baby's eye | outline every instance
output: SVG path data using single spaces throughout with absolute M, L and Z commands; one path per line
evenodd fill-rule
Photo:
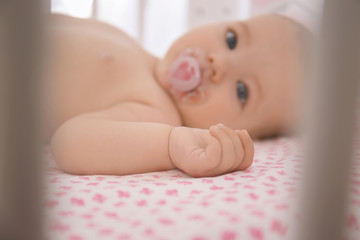
M 237 42 L 237 37 L 235 33 L 236 32 L 230 31 L 229 30 L 226 34 L 226 42 L 230 50 L 232 50 L 236 48 Z
M 237 95 L 240 100 L 243 103 L 241 104 L 245 104 L 248 97 L 248 90 L 245 84 L 241 82 L 237 82 Z

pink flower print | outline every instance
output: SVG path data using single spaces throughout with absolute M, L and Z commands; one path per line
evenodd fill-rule
M 267 191 L 268 195 L 273 195 L 277 192 L 276 191 L 272 189 L 272 190 Z
M 115 181 L 107 181 L 108 184 L 119 184 L 119 182 Z
M 98 233 L 103 236 L 111 235 L 113 232 L 113 230 L 109 228 L 104 228 L 106 229 L 103 229 Z
M 154 182 L 155 185 L 160 186 L 165 186 L 168 184 L 161 182 Z
M 55 222 L 57 223 L 53 223 L 55 224 L 51 227 L 53 230 L 62 232 L 66 231 L 70 229 L 70 226 L 66 224 L 63 224 L 59 222 Z
M 254 186 L 248 185 L 244 185 L 244 187 L 243 185 L 244 189 L 251 189 L 251 190 L 255 189 Z
M 226 191 L 227 194 L 235 194 L 239 192 L 237 190 L 233 190 L 231 191 Z
M 359 227 L 357 217 L 353 215 L 350 215 L 347 219 L 347 227 L 350 228 L 357 230 L 359 230 Z
M 81 181 L 69 181 L 74 184 L 83 183 Z
M 106 216 L 109 218 L 117 218 L 118 217 L 117 213 L 113 212 L 106 212 L 105 215 Z
M 130 194 L 128 192 L 124 191 L 117 191 L 118 195 L 118 197 L 120 197 L 129 198 L 130 196 Z
M 81 217 L 85 219 L 92 219 L 93 217 L 93 215 L 92 214 L 84 213 L 86 214 L 82 214 Z
M 195 236 L 197 237 L 194 237 L 190 240 L 207 240 L 207 238 L 199 236 Z
M 254 176 L 250 175 L 245 175 L 241 176 L 241 178 L 254 178 Z
M 351 193 L 355 194 L 359 196 L 360 195 L 360 191 L 355 188 L 351 188 Z
M 202 192 L 202 191 L 197 190 L 193 190 L 189 193 L 192 194 L 198 194 Z
M 174 222 L 170 219 L 166 218 L 163 218 L 159 219 L 159 222 L 164 225 L 172 225 Z
M 139 220 L 137 220 L 131 223 L 132 228 L 133 227 L 136 227 L 142 224 L 141 223 Z
M 281 236 L 283 237 L 285 236 L 287 232 L 287 228 L 283 223 L 276 219 L 274 219 L 271 224 L 271 229 L 272 231 L 277 233 Z
M 253 210 L 251 213 L 255 216 L 260 217 L 264 217 L 265 215 L 265 213 L 263 211 L 259 210 Z
M 84 206 L 84 200 L 83 199 L 75 198 L 71 198 L 71 204 L 80 206 Z
M 146 188 L 141 188 L 143 189 L 139 192 L 145 194 L 146 195 L 150 195 L 152 192 L 150 189 Z
M 234 217 L 230 217 L 229 221 L 233 223 L 237 223 L 239 221 L 238 217 L 232 216 Z
M 81 192 L 90 193 L 92 191 L 89 189 L 83 189 L 85 190 L 81 190 Z
M 257 200 L 259 198 L 258 195 L 257 195 L 254 193 L 249 193 L 248 197 L 249 196 L 252 200 Z
M 96 182 L 91 182 L 86 184 L 89 186 L 96 186 L 100 183 Z
M 106 197 L 104 197 L 104 196 L 100 194 L 96 194 L 93 198 L 93 200 L 99 202 L 97 203 L 102 203 L 106 201 Z
M 150 228 L 149 228 L 145 230 L 144 233 L 144 234 L 148 236 L 152 236 L 154 233 L 154 231 Z
M 123 235 L 119 235 L 117 239 L 120 240 L 130 240 L 131 238 L 131 236 L 127 234 L 121 234 Z
M 86 176 L 79 176 L 79 179 L 84 180 L 90 180 L 90 178 Z
M 233 181 L 236 179 L 234 178 L 229 176 L 225 176 L 224 179 L 224 180 L 229 181 Z
M 201 215 L 193 215 L 189 217 L 188 216 L 188 220 L 202 220 L 205 218 Z
M 145 200 L 141 200 L 136 202 L 137 206 L 146 206 L 147 205 L 147 201 Z
M 206 201 L 203 201 L 199 204 L 205 207 L 207 207 L 210 203 Z
M 150 210 L 151 215 L 154 215 L 158 213 L 159 211 L 159 209 L 155 208 Z
M 358 187 L 360 187 L 360 180 L 352 180 L 351 183 L 352 184 Z
M 182 178 L 183 176 L 179 174 L 174 174 L 176 175 L 171 175 L 170 177 L 178 178 Z
M 99 181 L 103 181 L 105 178 L 106 177 L 99 176 L 95 178 L 97 179 L 95 180 Z
M 278 210 L 286 210 L 290 207 L 286 204 L 277 204 L 279 205 L 275 205 L 275 209 Z
M 224 187 L 219 187 L 215 185 L 213 185 L 213 186 L 209 188 L 212 190 L 222 190 L 223 188 Z
M 156 203 L 159 205 L 165 205 L 166 203 L 166 201 L 165 200 L 161 200 Z
M 60 186 L 60 189 L 67 190 L 69 190 L 73 187 L 69 186 Z
M 116 207 L 120 207 L 124 205 L 126 203 L 122 202 L 118 202 L 113 205 Z
M 55 196 L 60 197 L 67 194 L 67 192 L 57 192 L 56 191 Z
M 59 213 L 60 215 L 66 217 L 64 216 L 69 216 L 73 215 L 73 212 L 71 211 L 60 211 Z
M 222 233 L 222 238 L 220 239 L 225 240 L 236 240 L 236 233 L 231 231 L 226 231 Z
M 170 190 L 166 190 L 166 195 L 171 196 L 178 196 L 178 191 L 176 189 L 172 189 Z
M 193 183 L 189 181 L 177 181 L 177 183 L 185 185 L 190 185 Z
M 177 207 L 173 207 L 173 210 L 176 212 L 180 212 L 182 209 L 183 208 Z
M 249 232 L 253 239 L 258 240 L 262 240 L 264 239 L 264 235 L 262 230 L 258 228 L 252 227 L 251 227 L 247 230 L 249 230 Z
M 45 206 L 51 208 L 52 208 L 58 205 L 60 203 L 58 201 L 54 200 L 50 200 L 46 202 L 45 201 Z
M 269 179 L 271 181 L 277 181 L 277 178 L 276 178 L 272 176 L 268 176 L 267 179 Z
M 69 240 L 83 240 L 83 237 L 76 235 L 71 235 L 70 237 L 69 235 Z
M 153 178 L 160 178 L 160 176 L 156 175 L 152 175 Z
M 224 198 L 225 201 L 230 203 L 231 202 L 237 202 L 237 199 L 233 197 L 228 197 Z
M 55 177 L 51 179 L 50 182 L 52 183 L 56 183 L 60 182 L 59 179 L 60 178 Z
M 211 179 L 202 179 L 202 183 L 213 183 L 213 180 Z
M 264 186 L 269 187 L 276 187 L 274 184 L 264 183 L 263 184 Z
M 283 175 L 287 175 L 285 171 L 278 171 L 277 173 L 280 175 L 285 176 Z

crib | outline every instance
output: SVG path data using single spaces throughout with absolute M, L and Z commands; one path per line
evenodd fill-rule
M 178 170 L 123 176 L 76 176 L 63 173 L 55 165 L 48 148 L 41 145 L 39 117 L 41 113 L 41 68 L 45 61 L 42 57 L 44 18 L 41 12 L 51 12 L 50 1 L 28 0 L 14 0 L 0 2 L 0 205 L 0 239 L 64 239 L 75 240 L 98 239 L 228 239 L 310 239 L 360 239 L 360 173 L 359 98 L 359 52 L 355 51 L 360 35 L 352 27 L 360 23 L 360 5 L 356 1 L 325 0 L 321 49 L 311 75 L 313 79 L 308 101 L 308 120 L 305 124 L 307 131 L 306 138 L 283 137 L 256 142 L 254 165 L 246 171 L 227 174 L 211 178 L 192 178 Z M 137 0 L 135 17 L 136 27 L 132 33 L 148 50 L 160 56 L 165 50 L 154 44 L 146 31 L 146 10 L 151 1 Z M 239 1 L 227 0 L 222 3 L 238 11 L 224 11 L 218 19 L 242 19 L 268 10 L 253 7 L 263 1 Z M 187 28 L 213 20 L 196 16 L 206 1 L 186 1 Z M 102 20 L 102 0 L 93 0 L 86 16 Z M 282 9 L 282 1 L 269 1 L 272 9 Z M 173 35 L 167 41 L 172 41 Z

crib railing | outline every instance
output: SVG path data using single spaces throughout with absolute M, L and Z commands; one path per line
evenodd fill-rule
M 314 78 L 314 96 L 311 102 L 308 126 L 308 144 L 304 188 L 304 220 L 299 230 L 298 239 L 314 240 L 323 239 L 341 239 L 344 213 L 346 209 L 346 197 L 351 159 L 351 150 L 355 120 L 356 98 L 359 82 L 359 53 L 357 44 L 360 40 L 359 32 L 354 29 L 360 22 L 360 7 L 358 1 L 348 0 L 325 0 L 324 27 L 319 65 L 320 73 L 318 78 Z M 0 141 L 0 239 L 21 239 L 36 240 L 41 239 L 40 177 L 40 145 L 38 140 L 39 106 L 40 78 L 39 71 L 41 64 L 41 46 L 43 42 L 41 13 L 43 6 L 41 0 L 10 0 L 0 2 Z M 93 16 L 96 17 L 96 6 L 93 6 Z
M 42 60 L 41 53 L 44 42 L 42 25 L 44 21 L 42 11 L 46 6 L 40 0 L 9 0 L 0 2 L 0 239 L 12 239 L 16 240 L 25 239 L 42 239 L 41 220 L 41 173 L 40 168 L 41 164 L 40 143 L 40 94 L 41 76 L 40 72 Z
M 298 239 L 342 239 L 347 200 L 349 179 L 352 156 L 352 150 L 357 109 L 357 96 L 359 92 L 360 74 L 359 48 L 360 34 L 358 30 L 354 28 L 360 26 L 360 6 L 359 1 L 345 0 L 325 0 L 322 34 L 320 38 L 319 51 L 317 58 L 315 72 L 312 78 L 313 85 L 308 88 L 313 89 L 312 98 L 309 105 L 307 149 L 307 154 L 303 188 L 303 196 L 304 204 L 302 212 L 304 216 Z

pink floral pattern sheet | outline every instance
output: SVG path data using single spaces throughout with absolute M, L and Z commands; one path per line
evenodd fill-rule
M 279 138 L 255 143 L 256 152 L 253 166 L 245 171 L 232 173 L 212 178 L 193 178 L 178 170 L 123 176 L 76 176 L 63 173 L 55 165 L 48 150 L 46 150 L 46 166 L 45 211 L 47 238 L 52 239 L 80 240 L 91 239 L 115 239 L 120 240 L 143 239 L 166 240 L 166 239 L 197 240 L 219 239 L 224 240 L 247 239 L 261 240 L 270 239 L 289 239 L 296 226 L 297 216 L 293 205 L 303 157 L 302 148 L 297 139 L 287 138 Z M 350 207 L 346 220 L 347 233 L 345 239 L 360 239 L 359 221 L 360 217 L 360 143 L 356 142 L 356 160 L 352 169 Z

